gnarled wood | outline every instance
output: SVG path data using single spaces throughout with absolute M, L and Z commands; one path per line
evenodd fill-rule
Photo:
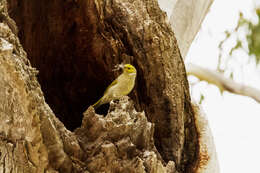
M 139 170 L 152 172 L 157 170 L 152 165 L 157 165 L 160 169 L 166 171 L 191 172 L 197 169 L 198 149 L 198 138 L 196 129 L 193 109 L 190 102 L 188 84 L 183 62 L 173 33 L 169 25 L 165 20 L 165 15 L 161 11 L 156 0 L 118 0 L 106 1 L 102 0 L 54 1 L 49 0 L 43 1 L 27 1 L 9 0 L 9 6 L 12 16 L 17 23 L 19 30 L 18 34 L 32 64 L 39 69 L 39 80 L 43 93 L 36 79 L 35 72 L 28 62 L 27 58 L 19 44 L 13 44 L 11 39 L 7 39 L 18 53 L 15 55 L 11 53 L 10 63 L 12 68 L 3 67 L 11 70 L 8 75 L 18 74 L 19 80 L 14 79 L 15 89 L 20 88 L 17 95 L 25 101 L 17 99 L 21 105 L 23 112 L 30 108 L 30 112 L 24 114 L 23 119 L 34 120 L 21 123 L 29 129 L 37 129 L 31 131 L 33 143 L 28 145 L 28 150 L 24 156 L 31 155 L 22 159 L 38 168 L 38 163 L 43 165 L 39 171 L 78 172 L 89 171 L 93 169 L 103 171 L 102 163 L 100 167 L 93 166 L 115 156 L 113 160 L 124 159 L 128 160 L 129 167 L 123 164 L 122 170 L 135 169 L 135 158 L 139 160 L 137 166 Z M 118 128 L 112 135 L 122 131 L 124 135 L 113 138 L 107 138 L 109 146 L 101 140 L 97 145 L 103 146 L 98 151 L 100 157 L 95 156 L 95 153 L 88 152 L 88 140 L 82 142 L 85 135 L 77 130 L 75 134 L 67 130 L 54 114 L 71 130 L 78 127 L 87 133 L 96 133 L 97 137 L 102 136 L 103 130 L 97 131 L 84 126 L 84 122 L 91 121 L 85 119 L 81 127 L 82 112 L 100 96 L 106 87 L 116 76 L 118 72 L 112 72 L 112 68 L 120 62 L 131 63 L 136 67 L 138 72 L 136 87 L 131 96 L 138 110 L 144 110 L 148 120 L 154 123 L 154 139 L 149 138 L 149 143 L 142 146 L 140 140 L 145 142 L 147 138 L 142 137 L 128 140 L 124 137 L 131 132 L 129 128 Z M 117 152 L 115 146 L 120 146 L 122 142 L 131 148 L 131 142 L 138 152 L 136 157 L 132 155 L 125 157 L 124 152 Z M 135 111 L 134 109 L 124 110 L 120 102 L 118 108 L 112 111 L 118 111 L 118 115 L 126 112 L 130 114 Z M 106 125 L 111 125 L 111 120 L 101 118 L 97 121 Z M 92 110 L 85 114 L 85 118 L 98 117 Z M 145 127 L 141 123 L 137 126 L 133 123 L 136 129 Z M 27 138 L 21 138 L 21 142 L 28 142 Z M 107 167 L 109 171 L 113 170 L 113 166 Z M 149 151 L 146 155 L 141 149 Z M 8 131 L 7 140 L 11 138 Z M 124 127 L 126 122 L 119 124 Z M 25 131 L 25 136 L 31 133 Z M 21 57 L 15 60 L 15 56 Z M 45 98 L 51 109 L 45 102 Z M 15 116 L 11 112 L 9 116 Z M 164 162 L 169 166 L 163 166 Z M 29 168 L 29 172 L 35 168 Z M 3 57 L 3 62 L 7 61 Z M 118 147 L 124 151 L 126 149 Z

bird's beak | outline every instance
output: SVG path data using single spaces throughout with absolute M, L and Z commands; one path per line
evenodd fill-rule
M 122 63 L 120 64 L 115 65 L 113 70 L 111 71 L 118 71 L 119 69 L 123 69 L 124 68 L 124 64 Z

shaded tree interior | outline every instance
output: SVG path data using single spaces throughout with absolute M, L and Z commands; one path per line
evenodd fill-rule
M 105 89 L 119 72 L 111 72 L 112 64 L 117 64 L 109 61 L 111 61 L 111 51 L 106 49 L 104 42 L 104 38 L 97 34 L 100 31 L 96 22 L 97 18 L 88 14 L 88 9 L 83 9 L 92 7 L 92 2 L 82 1 L 80 5 L 72 1 L 65 2 L 60 0 L 54 1 L 50 0 L 40 1 L 25 1 L 9 0 L 9 14 L 15 20 L 19 30 L 19 37 L 24 48 L 28 54 L 28 57 L 33 67 L 35 67 L 39 70 L 38 79 L 45 96 L 46 101 L 54 112 L 57 117 L 61 120 L 68 129 L 72 130 L 81 125 L 82 113 L 92 104 L 93 104 L 102 96 Z M 97 113 L 105 114 L 109 106 L 103 106 L 98 109 Z

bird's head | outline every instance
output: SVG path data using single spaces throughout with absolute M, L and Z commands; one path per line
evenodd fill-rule
M 125 64 L 124 67 L 123 71 L 125 72 L 123 73 L 132 74 L 136 74 L 136 70 L 135 67 L 129 64 Z

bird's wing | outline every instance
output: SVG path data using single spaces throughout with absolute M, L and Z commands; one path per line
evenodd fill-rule
M 116 85 L 118 81 L 117 80 L 116 78 L 106 89 L 104 93 L 104 95 L 107 93 L 108 89 Z

